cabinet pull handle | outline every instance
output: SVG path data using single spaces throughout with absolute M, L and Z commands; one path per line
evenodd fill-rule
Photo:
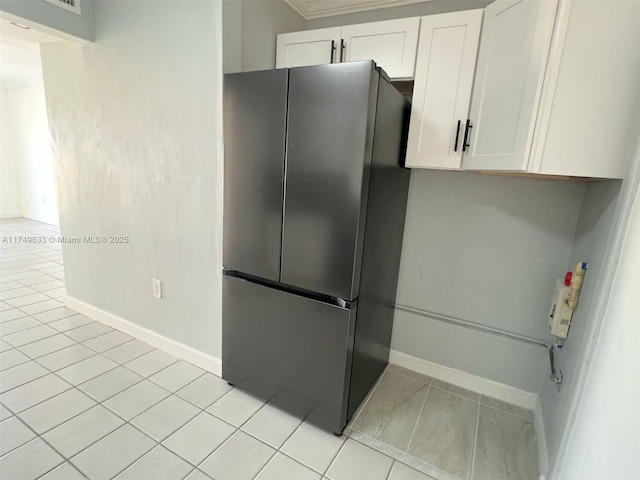
M 461 122 L 462 121 L 458 120 L 457 125 L 455 141 L 454 148 L 454 152 L 457 152 L 459 137 Z
M 334 63 L 335 52 L 336 48 L 335 44 L 335 40 L 332 40 L 331 43 L 330 59 L 330 63 Z
M 470 131 L 473 126 L 471 123 L 470 119 L 467 119 L 466 123 L 464 136 L 462 150 L 464 153 L 470 145 L 471 144 L 467 141 L 470 140 L 470 134 L 469 136 Z
M 344 39 L 341 39 L 340 60 L 341 64 L 343 62 L 344 54 L 346 47 L 346 43 L 345 45 Z

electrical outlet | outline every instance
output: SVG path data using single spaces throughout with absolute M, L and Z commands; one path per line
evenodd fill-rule
M 152 281 L 153 291 L 153 296 L 159 299 L 163 298 L 162 297 L 162 284 L 161 280 L 157 279 L 153 279 Z

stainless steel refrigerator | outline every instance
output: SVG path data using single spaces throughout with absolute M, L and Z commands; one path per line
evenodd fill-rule
M 224 84 L 224 243 L 222 360 L 223 378 L 240 388 L 333 433 L 340 434 L 386 366 L 388 359 L 410 171 L 403 167 L 409 105 L 374 62 L 355 62 L 225 75 Z

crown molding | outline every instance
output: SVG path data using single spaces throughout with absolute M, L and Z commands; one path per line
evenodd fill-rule
M 418 3 L 424 3 L 431 0 L 283 0 L 306 20 L 365 11 L 394 7 Z

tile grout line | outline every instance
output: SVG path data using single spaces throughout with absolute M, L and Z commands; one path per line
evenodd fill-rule
M 481 404 L 478 404 L 476 420 L 476 426 L 474 438 L 473 452 L 472 456 L 470 480 L 473 480 L 475 473 L 475 464 L 477 448 L 479 430 L 480 408 Z
M 429 393 L 433 385 L 429 384 L 429 388 L 428 388 L 420 410 L 415 423 L 411 434 L 409 440 L 405 453 L 409 454 L 409 451 L 414 438 L 416 429 L 421 417 L 424 410 Z

